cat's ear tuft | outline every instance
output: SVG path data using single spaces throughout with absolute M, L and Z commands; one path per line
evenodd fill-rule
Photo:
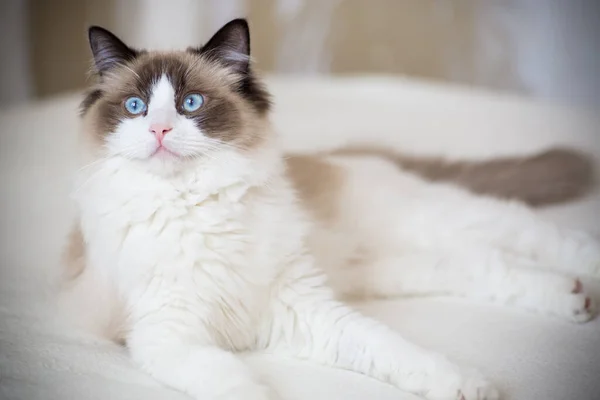
M 213 35 L 211 39 L 200 49 L 200 53 L 221 63 L 235 72 L 244 74 L 249 70 L 250 56 L 250 35 L 248 23 L 245 19 L 235 19 L 225 25 Z
M 89 44 L 93 54 L 96 70 L 101 75 L 113 68 L 132 60 L 137 56 L 137 52 L 129 47 L 111 32 L 103 28 L 97 26 L 93 26 L 88 29 Z

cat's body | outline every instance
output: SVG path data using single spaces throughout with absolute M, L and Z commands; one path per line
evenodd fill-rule
M 541 220 L 522 205 L 478 197 L 456 187 L 425 182 L 382 158 L 352 154 L 283 157 L 269 122 L 260 89 L 253 80 L 239 85 L 239 74 L 247 74 L 247 28 L 243 20 L 227 24 L 198 55 L 154 56 L 143 53 L 117 57 L 128 50 L 107 33 L 96 31 L 92 44 L 102 79 L 99 98 L 86 104 L 85 127 L 95 150 L 108 147 L 84 170 L 75 196 L 80 212 L 70 249 L 71 280 L 65 291 L 73 315 L 90 330 L 127 344 L 134 360 L 152 376 L 199 399 L 269 399 L 275 397 L 234 354 L 239 351 L 260 350 L 291 355 L 365 374 L 432 399 L 495 399 L 498 393 L 478 375 L 466 374 L 445 359 L 409 343 L 379 323 L 359 315 L 337 299 L 346 296 L 386 296 L 448 294 L 481 298 L 531 309 L 577 321 L 591 317 L 591 302 L 577 279 L 553 273 L 551 268 L 599 276 L 600 248 L 587 236 L 561 231 Z M 186 111 L 190 91 L 205 89 L 189 87 L 209 70 L 204 108 Z M 147 108 L 138 113 L 131 100 L 133 86 L 141 86 Z M 123 99 L 130 115 L 114 116 Z M 221 58 L 207 62 L 202 54 Z

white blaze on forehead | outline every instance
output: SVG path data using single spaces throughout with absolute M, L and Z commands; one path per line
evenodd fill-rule
M 170 120 L 176 117 L 175 90 L 172 84 L 166 76 L 162 75 L 158 81 L 152 86 L 148 107 L 148 117 L 155 122 L 163 123 L 170 121 L 165 121 L 165 119 Z

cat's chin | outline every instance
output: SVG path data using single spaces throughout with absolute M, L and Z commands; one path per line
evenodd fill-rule
M 163 160 L 176 160 L 181 158 L 181 156 L 180 155 L 164 146 L 158 146 L 151 156 L 149 157 L 151 158 L 155 158 Z
M 180 155 L 175 152 L 164 147 L 159 147 L 150 155 L 144 159 L 139 160 L 139 163 L 143 165 L 149 172 L 159 175 L 165 176 L 175 174 L 185 169 L 188 165 L 190 160 Z

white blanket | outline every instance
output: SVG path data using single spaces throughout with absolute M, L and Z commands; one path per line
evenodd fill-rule
M 79 94 L 0 111 L 0 280 L 0 398 L 26 400 L 49 399 L 186 399 L 183 395 L 163 387 L 136 369 L 123 349 L 77 333 L 65 331 L 57 324 L 51 301 L 61 248 L 74 213 L 68 197 L 76 162 L 77 109 Z M 311 151 L 355 141 L 381 143 L 416 153 L 472 158 L 525 153 L 562 143 L 600 155 L 600 117 L 516 98 L 389 78 L 360 78 L 295 80 L 275 77 L 268 81 L 275 96 L 274 120 L 288 149 Z M 509 309 L 448 299 L 407 299 L 359 304 L 366 313 L 380 319 L 419 344 L 445 353 L 458 362 L 481 370 L 497 383 L 507 399 L 560 400 L 600 398 L 600 319 L 581 326 Z M 332 370 L 296 361 L 249 354 L 248 359 L 287 400 L 376 399 L 411 399 L 415 397 L 351 372 Z M 540 211 L 562 225 L 586 229 L 600 234 L 600 191 L 582 201 Z

